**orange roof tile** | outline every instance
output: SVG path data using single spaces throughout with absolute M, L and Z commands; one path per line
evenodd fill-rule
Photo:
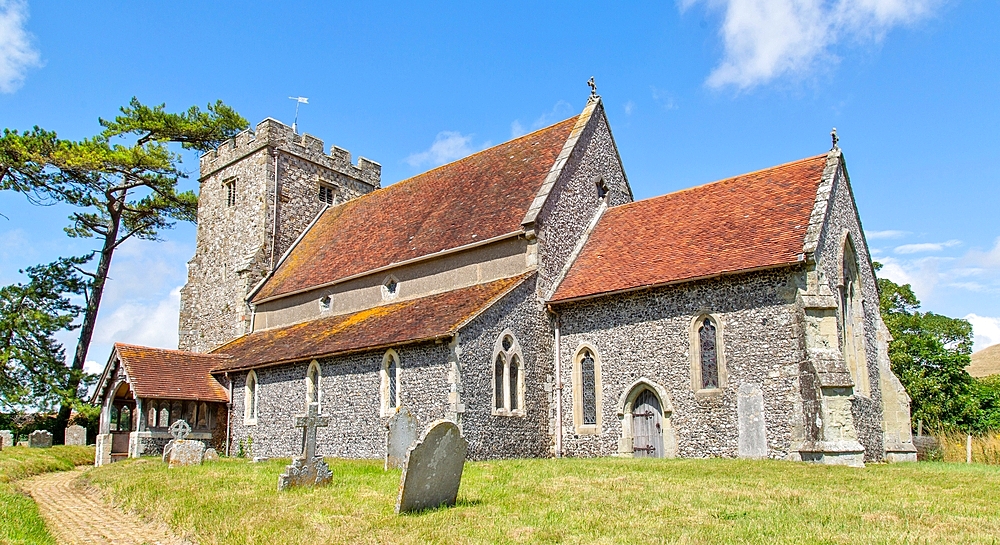
M 205 354 L 116 343 L 115 349 L 124 366 L 135 396 L 143 398 L 175 399 L 220 402 L 228 402 L 227 390 L 210 374 L 212 369 L 229 358 L 225 356 Z
M 480 152 L 328 209 L 302 238 L 253 298 L 254 302 L 325 284 L 399 262 L 489 239 L 521 230 L 521 222 L 577 121 L 575 117 Z
M 321 318 L 293 325 L 256 332 L 239 338 L 214 350 L 212 354 L 224 354 L 232 357 L 217 367 L 214 372 L 229 371 L 329 356 L 344 353 L 438 339 L 451 335 L 461 326 L 534 273 L 529 273 L 516 277 L 508 278 L 425 297 L 388 304 L 349 314 Z
M 689 189 L 612 208 L 606 211 L 549 302 L 560 302 L 601 294 L 795 263 L 803 252 L 804 240 L 827 156 L 821 155 Z

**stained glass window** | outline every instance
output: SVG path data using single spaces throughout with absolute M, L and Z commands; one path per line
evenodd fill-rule
M 581 383 L 582 389 L 583 425 L 594 425 L 597 423 L 596 392 L 595 360 L 590 350 L 585 350 L 581 362 Z
M 718 363 L 717 354 L 717 331 L 715 326 L 710 318 L 705 318 L 702 325 L 699 329 L 702 389 L 719 388 L 719 383 Z

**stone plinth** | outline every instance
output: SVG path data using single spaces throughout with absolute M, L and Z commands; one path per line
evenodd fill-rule
M 329 484 L 332 478 L 332 473 L 322 456 L 314 456 L 311 460 L 307 461 L 305 457 L 300 456 L 293 459 L 292 464 L 286 466 L 286 472 L 279 476 L 278 487 L 279 491 L 292 487 L 299 486 L 313 486 Z
M 52 434 L 50 432 L 43 430 L 37 430 L 29 434 L 28 443 L 31 448 L 48 448 L 52 446 L 53 438 Z
M 98 467 L 111 463 L 112 435 L 110 434 L 98 434 L 96 437 L 95 461 L 94 466 Z
M 431 424 L 420 439 L 409 449 L 401 478 L 400 488 L 396 506 L 396 514 L 435 508 L 444 505 L 451 506 L 455 504 L 467 453 L 468 444 L 455 423 L 447 420 L 438 420 Z

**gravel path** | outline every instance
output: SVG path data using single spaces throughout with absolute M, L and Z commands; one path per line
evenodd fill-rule
M 73 485 L 73 481 L 82 474 L 83 470 L 49 473 L 17 482 L 18 487 L 31 495 L 38 505 L 41 514 L 54 537 L 62 545 L 104 544 L 123 545 L 190 545 L 190 542 L 173 535 L 165 525 L 147 523 L 132 515 L 126 514 L 106 504 L 95 494 Z

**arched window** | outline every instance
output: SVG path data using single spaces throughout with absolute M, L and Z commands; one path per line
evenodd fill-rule
M 170 417 L 170 413 L 169 409 L 168 404 L 161 404 L 161 407 L 159 411 L 159 418 L 157 426 L 160 427 L 166 427 L 169 425 Z
M 578 434 L 599 434 L 601 423 L 602 395 L 600 363 L 596 348 L 589 344 L 585 344 L 576 351 L 573 362 L 573 420 Z
M 156 423 L 157 411 L 155 405 L 151 405 L 147 412 L 147 427 L 151 428 L 156 427 Z
M 698 397 L 708 397 L 719 396 L 724 392 L 727 382 L 727 374 L 725 360 L 724 335 L 724 324 L 720 316 L 715 314 L 704 313 L 694 317 L 690 325 L 690 356 L 691 363 L 690 372 L 692 389 Z
M 499 415 L 524 415 L 524 379 L 523 356 L 520 345 L 511 330 L 506 330 L 498 336 L 494 346 L 493 357 L 493 394 L 494 402 L 493 413 Z
M 110 429 L 112 431 L 119 431 L 119 416 L 120 416 L 118 407 L 112 405 L 110 412 L 110 419 L 109 417 Z
M 305 401 L 307 411 L 310 403 L 320 403 L 320 392 L 321 370 L 317 361 L 313 359 L 308 368 L 306 378 L 306 397 Z
M 868 397 L 870 392 L 864 332 L 865 316 L 863 295 L 856 252 L 849 237 L 844 244 L 842 270 L 842 282 L 840 288 L 840 335 L 841 349 L 855 385 L 855 392 Z
M 131 418 L 132 414 L 131 409 L 127 406 L 123 406 L 120 413 L 119 431 L 131 431 L 132 428 L 131 423 Z
M 206 403 L 202 402 L 198 408 L 198 412 L 197 425 L 198 428 L 204 429 L 209 427 L 208 416 L 208 408 Z
M 247 375 L 244 400 L 244 424 L 253 425 L 257 423 L 258 407 L 258 380 L 255 372 L 251 370 Z
M 401 406 L 400 357 L 394 350 L 388 350 L 384 356 L 380 376 L 380 380 L 382 416 L 389 416 L 395 412 L 397 408 Z

